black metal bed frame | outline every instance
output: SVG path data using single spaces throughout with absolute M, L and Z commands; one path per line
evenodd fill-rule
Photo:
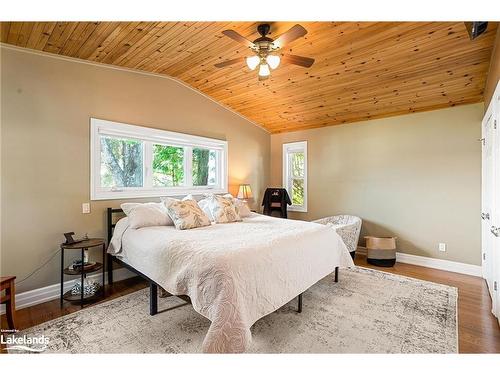
M 140 276 L 149 282 L 150 296 L 150 315 L 156 315 L 158 312 L 158 284 L 151 279 L 150 278 L 123 261 L 109 253 L 107 253 L 107 267 L 108 285 L 113 285 L 113 261 Z M 113 214 L 122 214 L 124 210 L 120 209 L 107 208 L 107 234 L 108 246 L 109 246 L 113 233 L 114 229 L 116 225 L 113 221 Z
M 123 261 L 109 253 L 107 253 L 107 259 L 106 263 L 107 269 L 108 285 L 113 285 L 113 261 L 140 276 L 149 282 L 150 296 L 150 315 L 156 315 L 158 312 L 158 284 L 147 276 L 142 273 Z M 108 247 L 113 234 L 113 231 L 116 225 L 113 221 L 113 214 L 123 214 L 123 210 L 119 209 L 107 208 L 107 233 Z M 297 312 L 302 313 L 303 297 L 303 293 L 298 294 L 298 305 Z M 180 298 L 191 304 L 190 297 L 184 295 L 177 295 L 176 297 Z M 334 281 L 338 282 L 339 267 L 335 267 L 335 274 Z M 167 297 L 173 295 L 167 292 Z

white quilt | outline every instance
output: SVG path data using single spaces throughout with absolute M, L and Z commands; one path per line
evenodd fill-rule
M 353 266 L 352 260 L 343 242 L 334 229 L 328 226 L 307 222 L 274 218 L 257 214 L 253 214 L 241 222 L 214 225 L 190 230 L 177 230 L 171 226 L 151 227 L 132 229 L 127 227 L 126 218 L 118 222 L 109 251 L 120 257 L 127 263 L 153 280 L 173 295 L 188 295 L 191 299 L 194 309 L 212 322 L 203 344 L 203 352 L 244 352 L 251 340 L 250 328 L 257 320 L 279 308 L 332 272 L 336 266 L 345 267 Z

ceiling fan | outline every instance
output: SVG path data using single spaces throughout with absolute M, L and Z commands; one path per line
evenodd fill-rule
M 312 66 L 315 60 L 311 58 L 287 54 L 280 56 L 279 50 L 289 43 L 307 34 L 307 30 L 298 23 L 275 40 L 266 36 L 270 31 L 270 24 L 260 24 L 256 29 L 261 36 L 252 42 L 233 30 L 226 30 L 221 32 L 226 36 L 248 47 L 255 55 L 247 57 L 240 57 L 215 64 L 215 67 L 221 68 L 244 61 L 251 70 L 255 70 L 259 65 L 259 80 L 264 80 L 268 78 L 272 69 L 276 69 L 281 62 L 289 63 L 308 68 Z

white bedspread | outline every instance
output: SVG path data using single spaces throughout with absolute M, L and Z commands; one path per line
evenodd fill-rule
M 308 222 L 282 219 L 255 214 L 238 223 L 218 224 L 207 227 L 181 231 L 169 226 L 134 229 L 127 228 L 125 217 L 116 226 L 113 241 L 108 251 L 114 253 L 136 269 L 149 277 L 173 295 L 188 295 L 191 299 L 194 309 L 212 322 L 203 344 L 203 352 L 244 352 L 251 340 L 250 328 L 257 320 L 282 306 L 333 271 L 336 266 L 347 267 L 353 266 L 352 260 L 343 242 L 332 227 Z

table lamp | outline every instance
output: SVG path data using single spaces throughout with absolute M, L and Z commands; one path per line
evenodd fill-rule
M 248 184 L 240 184 L 238 193 L 237 198 L 246 201 L 253 198 L 253 196 L 250 185 Z

